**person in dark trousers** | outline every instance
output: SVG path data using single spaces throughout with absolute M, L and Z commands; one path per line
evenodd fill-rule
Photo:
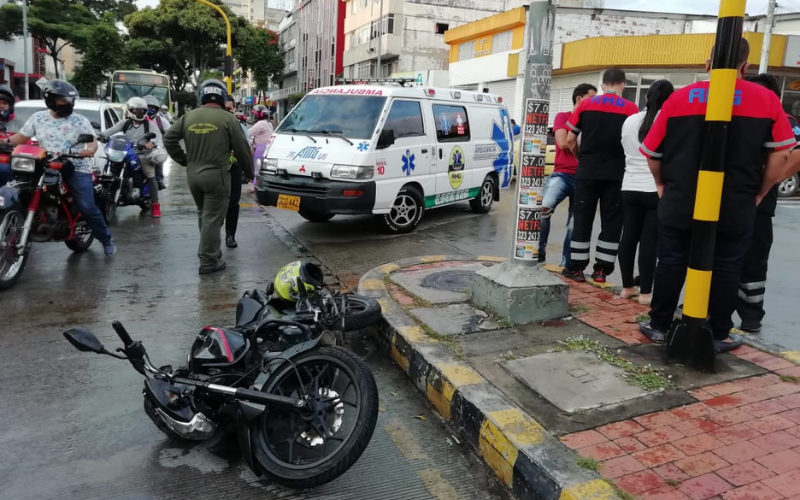
M 561 267 L 566 267 L 570 260 L 570 243 L 572 238 L 574 205 L 575 175 L 578 164 L 578 160 L 568 140 L 569 129 L 567 124 L 572 112 L 562 112 L 555 115 L 553 128 L 555 137 L 556 147 L 553 173 L 548 178 L 544 187 L 542 197 L 541 231 L 540 235 L 538 259 L 540 263 L 545 262 L 551 224 L 551 217 L 556 209 L 565 199 L 569 198 L 569 210 L 567 222 L 567 230 L 562 251 Z M 594 85 L 584 83 L 575 88 L 572 96 L 573 112 L 584 99 L 597 95 L 597 89 Z
M 748 250 L 756 216 L 756 208 L 784 173 L 789 151 L 797 143 L 780 101 L 772 92 L 758 85 L 741 79 L 748 67 L 749 44 L 742 38 L 738 60 L 738 68 L 732 117 L 728 130 L 723 186 L 710 288 L 708 324 L 713 334 L 717 352 L 727 352 L 742 345 L 741 336 L 730 333 L 738 293 L 742 263 Z M 692 237 L 693 217 L 699 170 L 703 155 L 709 82 L 697 82 L 675 92 L 666 102 L 640 149 L 647 158 L 661 198 L 658 209 L 659 231 L 658 261 L 649 321 L 640 325 L 641 332 L 654 341 L 663 341 L 671 326 L 686 276 Z M 711 60 L 706 62 L 707 70 L 711 69 Z
M 613 272 L 618 251 L 623 222 L 621 202 L 621 187 L 625 166 L 625 154 L 620 141 L 622 126 L 626 118 L 639 112 L 637 105 L 621 96 L 626 84 L 625 73 L 617 68 L 604 72 L 602 86 L 604 93 L 582 101 L 567 122 L 570 132 L 568 138 L 570 148 L 575 149 L 579 133 L 581 138 L 575 188 L 574 226 L 570 248 L 570 261 L 562 273 L 578 282 L 585 282 L 584 271 L 589 264 L 592 231 L 598 204 L 600 208 L 601 229 L 595 253 L 596 262 L 592 278 L 595 282 L 604 283 L 607 275 Z
M 757 207 L 753 230 L 753 236 L 742 266 L 736 310 L 741 318 L 741 330 L 750 333 L 760 333 L 762 325 L 762 321 L 765 315 L 764 306 L 764 298 L 766 291 L 768 262 L 773 240 L 773 219 L 777 207 L 778 193 L 778 185 L 775 185 Z M 745 80 L 758 84 L 771 91 L 781 98 L 781 89 L 776 77 L 766 74 L 744 76 Z M 800 124 L 795 117 L 786 114 L 795 135 L 795 139 L 800 141 Z M 800 156 L 800 149 L 795 148 L 791 154 L 792 158 Z
M 640 151 L 641 143 L 651 129 L 656 117 L 666 100 L 674 91 L 673 85 L 667 80 L 657 80 L 650 87 L 646 95 L 646 110 L 631 116 L 624 122 L 622 130 L 622 142 L 626 157 L 626 164 L 622 187 L 624 224 L 619 253 L 619 263 L 623 286 L 621 297 L 628 299 L 639 295 L 639 302 L 644 305 L 651 304 L 653 283 L 657 257 L 657 239 L 658 234 L 657 209 L 659 199 L 656 186 L 645 156 Z M 635 289 L 634 268 L 637 246 L 639 251 L 639 290 Z
M 240 204 L 242 189 L 242 182 L 244 173 L 239 163 L 232 158 L 230 171 L 231 175 L 231 186 L 229 205 L 225 221 L 226 237 L 226 245 L 229 249 L 238 247 L 235 237 L 238 225 L 238 221 L 240 210 Z M 235 116 L 236 103 L 232 96 L 229 96 L 226 105 L 226 110 Z M 247 135 L 247 127 L 239 121 L 240 127 L 245 135 Z
M 253 175 L 252 159 L 247 141 L 235 116 L 225 110 L 227 91 L 224 82 L 214 79 L 204 81 L 200 86 L 201 107 L 182 116 L 167 132 L 164 142 L 169 155 L 179 164 L 187 167 L 188 186 L 197 206 L 200 235 L 198 255 L 200 261 L 199 274 L 208 274 L 224 270 L 227 266 L 222 257 L 220 232 L 229 207 L 231 179 L 229 170 L 231 152 L 244 170 L 244 176 Z M 185 142 L 186 152 L 181 146 L 181 139 Z

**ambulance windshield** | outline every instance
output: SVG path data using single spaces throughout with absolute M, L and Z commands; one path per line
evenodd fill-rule
M 293 109 L 278 129 L 278 132 L 310 134 L 321 134 L 325 132 L 340 133 L 349 139 L 367 140 L 371 139 L 378 119 L 386 101 L 385 97 L 355 95 L 312 95 L 305 97 L 297 107 Z

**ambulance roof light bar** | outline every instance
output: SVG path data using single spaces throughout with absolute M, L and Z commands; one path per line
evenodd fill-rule
M 416 80 L 405 78 L 339 78 L 336 83 L 347 85 L 371 84 L 382 83 L 398 84 L 402 87 L 404 87 L 408 84 L 415 84 Z

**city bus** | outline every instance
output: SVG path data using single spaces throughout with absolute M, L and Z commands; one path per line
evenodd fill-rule
M 147 70 L 120 70 L 113 73 L 110 86 L 110 94 L 111 102 L 116 103 L 125 103 L 132 97 L 143 97 L 148 95 L 152 95 L 156 97 L 162 105 L 166 104 L 172 113 L 172 102 L 170 88 L 170 80 L 168 76 Z

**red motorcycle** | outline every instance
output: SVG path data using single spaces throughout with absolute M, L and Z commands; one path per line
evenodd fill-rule
M 22 145 L 15 147 L 10 155 L 11 169 L 15 180 L 0 188 L 0 290 L 9 289 L 17 283 L 28 261 L 32 242 L 63 241 L 70 250 L 81 253 L 87 251 L 94 239 L 89 225 L 82 217 L 66 183 L 62 180 L 62 175 L 71 176 L 75 170 L 70 158 L 79 158 L 80 154 L 64 153 L 51 153 L 38 146 Z M 70 150 L 76 146 L 92 142 L 95 138 L 89 134 L 82 134 Z

